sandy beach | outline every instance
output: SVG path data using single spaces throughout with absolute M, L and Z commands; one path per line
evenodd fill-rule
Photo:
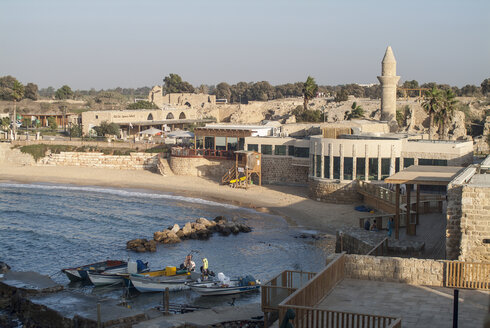
M 9 182 L 33 183 L 37 182 L 69 184 L 118 188 L 144 189 L 175 193 L 183 196 L 194 197 L 228 203 L 250 208 L 282 216 L 292 225 L 334 234 L 337 228 L 344 225 L 356 225 L 361 214 L 353 209 L 355 204 L 342 205 L 322 203 L 307 198 L 307 187 L 302 187 L 267 185 L 261 187 L 255 186 L 248 189 L 234 189 L 220 184 L 216 181 L 198 177 L 178 176 L 164 176 L 147 171 L 136 171 L 81 167 L 57 166 L 0 166 L 0 181 Z

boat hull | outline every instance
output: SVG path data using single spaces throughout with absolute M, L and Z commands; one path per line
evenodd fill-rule
M 232 286 L 224 287 L 219 285 L 219 283 L 197 283 L 189 285 L 190 289 L 204 296 L 230 295 L 248 292 L 260 289 L 260 285 L 240 286 Z
M 160 292 L 165 291 L 168 287 L 169 291 L 175 291 L 184 290 L 189 288 L 186 284 L 189 280 L 188 275 L 180 276 L 182 277 L 176 276 L 150 277 L 138 275 L 131 275 L 130 278 L 132 284 L 138 291 L 142 293 L 151 292 Z
M 69 280 L 73 282 L 80 281 L 85 281 L 89 280 L 88 272 L 106 271 L 107 272 L 114 273 L 125 272 L 127 269 L 127 262 L 116 260 L 109 260 L 107 261 L 99 262 L 83 266 L 72 268 L 62 269 L 61 271 L 66 274 Z
M 95 286 L 110 285 L 114 285 L 123 284 L 124 278 L 124 274 L 112 274 L 104 273 L 88 272 L 88 276 L 90 280 Z

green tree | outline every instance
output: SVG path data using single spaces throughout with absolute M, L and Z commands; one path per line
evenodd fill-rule
M 338 103 L 349 100 L 348 99 L 348 95 L 347 91 L 343 88 L 338 92 L 337 91 L 334 101 Z
M 454 112 L 456 108 L 458 102 L 455 98 L 455 95 L 451 89 L 449 89 L 441 92 L 441 102 L 438 110 L 435 114 L 435 121 L 439 124 L 440 128 L 440 134 L 443 140 L 449 140 L 449 130 L 450 124 L 454 116 Z
M 58 127 L 58 126 L 54 117 L 48 117 L 48 120 L 47 118 L 49 128 L 53 131 L 56 131 Z
M 98 136 L 113 135 L 118 135 L 120 130 L 120 128 L 118 124 L 114 123 L 110 123 L 107 121 L 103 121 L 100 125 L 93 128 L 97 134 Z
M 78 125 L 73 125 L 70 130 L 70 133 L 71 137 L 81 137 L 82 135 L 82 130 L 81 126 L 77 124 Z
M 0 78 L 0 99 L 3 100 L 10 101 L 14 100 L 12 97 L 12 92 L 15 82 L 18 82 L 17 79 L 9 75 Z
M 441 106 L 442 102 L 442 93 L 436 86 L 431 89 L 426 91 L 424 100 L 422 106 L 426 112 L 429 116 L 429 138 L 432 139 L 434 118 L 436 114 L 439 110 Z
M 195 91 L 193 86 L 189 83 L 185 81 L 183 81 L 181 77 L 177 74 L 175 74 L 171 73 L 163 79 L 164 84 L 163 89 L 164 94 L 173 93 L 192 93 Z
M 481 84 L 481 90 L 482 94 L 487 95 L 489 92 L 490 94 L 490 78 L 486 78 Z
M 306 111 L 308 110 L 308 101 L 312 99 L 317 95 L 318 91 L 318 86 L 315 81 L 313 77 L 309 76 L 308 75 L 307 79 L 303 85 L 303 91 L 302 89 L 304 101 L 303 109 Z
M 129 104 L 126 108 L 129 109 L 158 109 L 158 106 L 151 102 L 147 101 L 137 101 L 137 102 Z
M 10 118 L 8 117 L 4 117 L 0 119 L 0 128 L 5 131 L 7 131 L 9 129 L 10 125 Z
M 364 117 L 364 111 L 362 107 L 355 102 L 353 102 L 350 113 L 348 112 L 346 112 L 346 116 L 344 118 L 349 120 L 354 119 L 360 118 Z
M 419 84 L 418 81 L 414 80 L 410 80 L 412 81 L 405 81 L 402 86 L 404 87 L 402 88 L 406 88 L 413 89 L 419 88 Z
M 73 95 L 73 91 L 72 90 L 68 85 L 64 85 L 56 91 L 55 96 L 55 98 L 60 100 L 71 99 Z
M 222 82 L 217 85 L 215 89 L 215 94 L 217 99 L 227 99 L 228 102 L 230 102 L 231 98 L 231 90 L 230 85 L 224 82 Z
M 24 97 L 28 99 L 37 100 L 38 100 L 39 96 L 38 90 L 38 86 L 36 84 L 32 83 L 28 83 L 25 87 L 25 92 Z

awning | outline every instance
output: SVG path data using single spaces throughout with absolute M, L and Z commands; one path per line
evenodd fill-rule
M 146 135 L 155 135 L 163 132 L 162 130 L 158 129 L 152 127 L 152 128 L 147 129 L 143 131 L 139 132 L 139 134 Z
M 194 133 L 188 131 L 178 130 L 176 131 L 172 131 L 174 132 L 167 133 L 167 137 L 174 138 L 194 138 Z
M 464 170 L 464 167 L 446 166 L 429 166 L 413 165 L 383 180 L 387 183 L 398 184 L 410 184 L 433 185 L 440 185 L 445 186 L 449 184 L 458 174 Z

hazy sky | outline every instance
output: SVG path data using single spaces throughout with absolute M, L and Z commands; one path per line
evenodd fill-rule
M 376 83 L 381 70 L 380 63 L 387 45 L 391 45 L 398 63 L 397 72 L 402 81 L 415 79 L 421 82 L 449 83 L 453 85 L 478 84 L 490 76 L 490 0 L 397 1 L 263 0 L 196 0 L 132 0 L 0 0 L 0 76 L 13 75 L 24 83 L 33 82 L 42 87 L 68 85 L 75 89 L 149 86 L 162 83 L 162 77 L 175 72 L 194 85 L 266 80 L 274 84 L 303 81 L 311 74 L 319 84 Z

